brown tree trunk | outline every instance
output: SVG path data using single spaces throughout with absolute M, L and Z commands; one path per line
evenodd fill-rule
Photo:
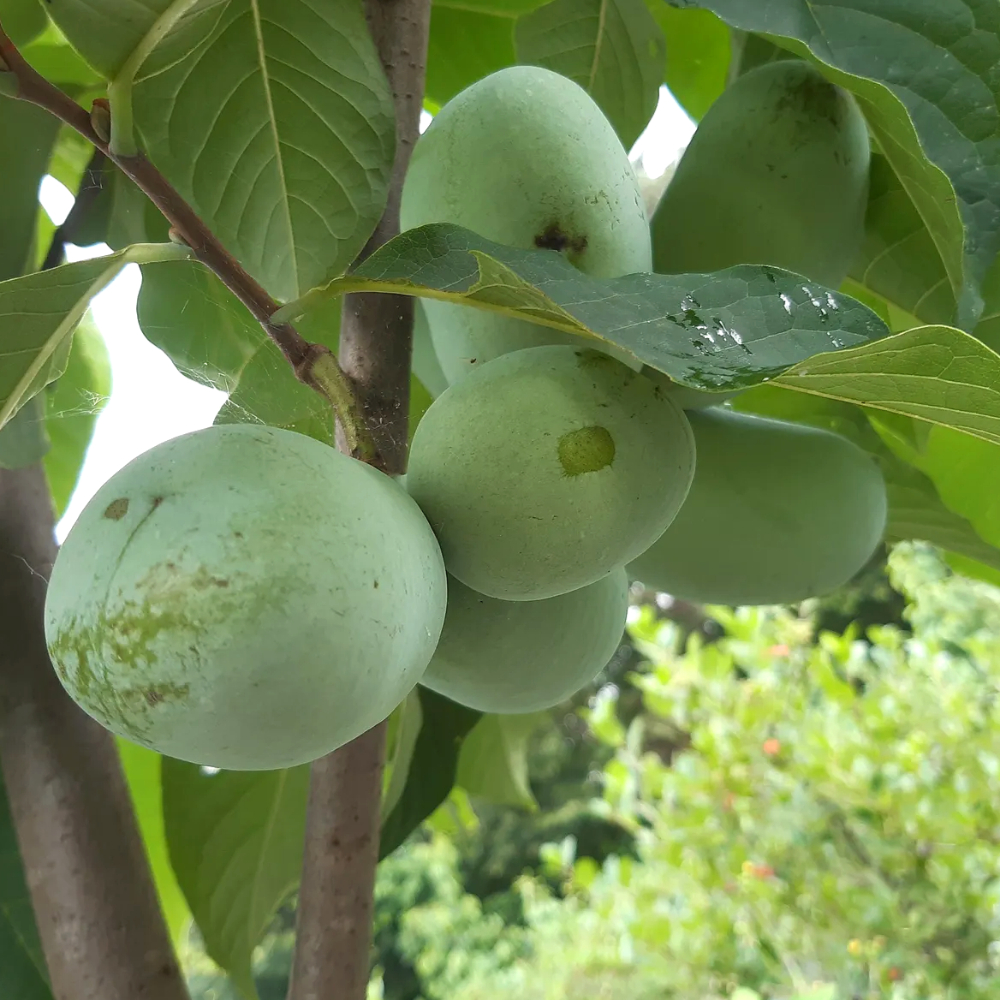
M 64 692 L 49 661 L 43 634 L 43 610 L 47 581 L 56 552 L 51 500 L 41 466 L 0 471 L 0 764 L 54 994 L 58 1000 L 185 1000 L 187 995 L 158 904 L 113 737 L 80 711 Z

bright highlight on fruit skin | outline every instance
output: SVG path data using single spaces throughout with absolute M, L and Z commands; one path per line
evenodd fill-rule
M 325 755 L 384 719 L 419 680 L 436 646 L 445 611 L 446 581 L 439 547 L 424 517 L 402 488 L 385 475 L 310 438 L 287 431 L 255 425 L 216 426 L 176 438 L 141 455 L 109 480 L 89 503 L 68 535 L 54 566 L 46 604 L 46 640 L 60 681 L 81 707 L 111 731 L 170 756 L 227 769 L 266 769 L 291 766 Z

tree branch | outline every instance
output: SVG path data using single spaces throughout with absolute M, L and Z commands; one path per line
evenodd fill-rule
M 382 724 L 312 765 L 307 816 L 304 862 L 290 1000 L 364 1000 L 369 979 L 375 869 L 378 861 L 381 778 L 384 759 L 386 724 Z M 360 392 L 364 412 L 389 473 L 405 472 L 413 308 L 410 297 L 358 293 L 345 298 L 340 338 L 341 364 Z M 398 233 L 401 186 L 419 130 L 430 16 L 430 0 L 367 0 L 365 13 L 393 92 L 397 123 L 396 155 L 387 208 L 364 253 L 370 253 Z
M 16 470 L 0 470 L 0 664 L 0 762 L 54 995 L 60 1000 L 185 1000 L 187 995 L 158 904 L 113 737 L 75 706 L 62 688 L 49 661 L 42 628 L 46 582 L 56 552 L 52 506 L 41 466 Z
M 145 193 L 170 223 L 175 236 L 189 246 L 197 259 L 215 273 L 248 309 L 289 361 L 298 379 L 322 395 L 333 408 L 341 424 L 348 453 L 376 465 L 384 466 L 362 412 L 352 380 L 345 374 L 326 347 L 306 341 L 290 323 L 273 323 L 270 318 L 280 306 L 228 251 L 199 216 L 143 154 L 115 155 L 110 151 L 111 113 L 107 100 L 96 100 L 90 113 L 38 73 L 27 63 L 0 25 L 0 74 L 11 74 L 16 85 L 12 96 L 42 107 L 79 132 Z

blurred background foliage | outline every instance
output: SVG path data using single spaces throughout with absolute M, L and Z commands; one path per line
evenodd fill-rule
M 764 1000 L 987 1000 L 1000 991 L 1000 817 L 995 794 L 1000 758 L 994 735 L 1000 672 L 1000 589 L 954 574 L 932 546 L 906 543 L 877 560 L 847 589 L 797 608 L 703 609 L 637 590 L 625 641 L 603 675 L 530 737 L 527 769 L 536 807 L 497 805 L 459 790 L 379 868 L 371 997 L 386 1000 Z M 261 1000 L 285 996 L 294 928 L 294 899 L 282 908 L 254 958 Z M 236 1000 L 237 994 L 204 955 L 193 932 L 184 956 L 196 1000 Z

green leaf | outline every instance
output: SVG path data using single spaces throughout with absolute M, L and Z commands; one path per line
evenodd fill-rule
M 228 399 L 217 414 L 216 423 L 261 423 L 296 431 L 333 445 L 335 438 L 335 417 L 329 402 L 297 379 L 288 361 L 272 341 L 265 338 L 242 367 L 229 373 L 237 382 Z M 298 331 L 312 342 L 324 344 L 335 352 L 339 343 L 340 301 L 330 299 L 298 324 Z M 210 327 L 206 333 L 202 346 L 211 346 L 211 331 Z
M 459 757 L 456 779 L 458 785 L 471 795 L 499 805 L 536 809 L 537 803 L 530 787 L 528 768 L 528 745 L 530 737 L 538 727 L 551 719 L 548 713 L 540 712 L 523 715 L 484 715 L 464 740 Z
M 949 510 L 942 501 L 929 478 L 901 461 L 882 466 L 886 476 L 889 504 L 889 519 L 886 536 L 889 542 L 922 539 L 962 558 L 987 567 L 994 572 L 1000 572 L 1000 550 L 984 541 L 968 521 Z
M 954 323 L 957 307 L 956 298 L 943 262 L 933 238 L 907 192 L 885 157 L 877 154 L 872 157 L 864 244 L 850 272 L 851 278 L 895 307 L 926 323 Z
M 382 824 L 379 855 L 381 859 L 393 852 L 425 818 L 431 815 L 448 796 L 454 786 L 461 743 L 482 715 L 478 712 L 463 707 L 421 686 L 418 690 L 423 724 L 418 735 L 406 782 L 401 796 Z
M 4 343 L 0 353 L 0 427 L 29 399 L 61 374 L 66 365 L 73 332 L 85 313 L 92 298 L 112 281 L 126 264 L 183 258 L 190 252 L 176 245 L 137 245 L 111 255 L 78 262 L 0 282 L 0 329 L 4 329 Z
M 17 46 L 23 46 L 39 35 L 46 28 L 47 19 L 43 8 L 38 0 L 0 0 L 0 20 L 6 33 Z
M 860 4 L 855 0 L 835 0 L 819 5 L 799 0 L 684 0 L 683 5 L 710 9 L 735 28 L 766 34 L 802 55 L 808 52 L 828 68 L 829 78 L 856 93 L 878 143 L 915 204 L 937 246 L 959 303 L 958 324 L 967 329 L 974 327 L 981 304 L 977 290 L 1000 247 L 1000 153 L 994 140 L 1000 82 L 995 72 L 999 52 L 997 12 L 973 0 L 914 0 L 905 4 Z
M 358 0 L 231 0 L 227 3 L 193 4 L 186 0 L 151 0 L 131 6 L 125 18 L 118 0 L 63 0 L 53 7 L 54 18 L 80 53 L 109 79 L 122 74 L 112 99 L 120 123 L 130 93 L 136 126 L 149 157 L 243 264 L 278 298 L 290 298 L 345 269 L 365 244 L 384 208 L 395 145 L 392 98 Z M 134 89 L 127 81 L 136 70 Z
M 6 152 L 0 159 L 0 234 L 0 279 L 16 278 L 24 272 L 32 258 L 33 239 L 38 208 L 38 188 L 43 177 L 55 142 L 59 124 L 56 118 L 42 109 L 24 102 L 0 96 L 0 131 Z
M 0 995 L 7 1000 L 52 1000 L 46 966 L 36 926 L 12 820 L 1 780 L 0 782 Z
M 729 27 L 708 10 L 673 8 L 662 0 L 646 0 L 647 6 L 663 32 L 666 44 L 666 67 L 664 81 L 676 100 L 694 121 L 700 121 L 711 105 L 726 87 L 732 53 Z
M 102 83 L 102 78 L 60 35 L 57 29 L 50 25 L 48 29 L 20 51 L 30 66 L 51 82 L 67 87 L 92 89 Z
M 1000 442 L 1000 357 L 976 339 L 952 327 L 926 325 L 864 346 L 823 354 L 800 363 L 775 380 L 776 384 L 814 394 L 839 399 L 949 427 L 994 443 Z
M 45 425 L 51 446 L 44 460 L 45 473 L 58 518 L 64 512 L 76 486 L 97 419 L 111 392 L 111 375 L 110 362 L 103 338 L 88 314 L 74 333 L 66 367 L 62 375 L 47 387 Z
M 170 862 L 165 830 L 161 777 L 162 755 L 124 739 L 116 738 L 116 743 L 129 789 L 133 806 L 164 918 L 175 946 L 182 940 L 191 918 L 191 914 Z
M 423 720 L 419 691 L 415 688 L 393 712 L 388 719 L 386 742 L 386 761 L 383 773 L 383 784 L 381 811 L 383 817 L 389 815 L 398 803 L 408 778 L 418 736 L 422 727 Z
M 758 266 L 739 266 L 711 275 L 636 274 L 609 280 L 584 275 L 554 251 L 520 250 L 496 244 L 454 225 L 434 224 L 411 230 L 388 242 L 345 277 L 333 281 L 276 314 L 277 319 L 290 319 L 348 291 L 369 290 L 431 297 L 503 313 L 571 333 L 594 336 L 617 345 L 680 382 L 700 389 L 735 388 L 758 383 L 817 353 L 881 338 L 888 331 L 875 314 L 852 298 L 824 289 L 780 269 Z
M 390 92 L 358 0 L 234 0 L 229 5 L 198 8 L 144 63 L 135 93 L 135 118 L 150 157 L 247 268 L 276 297 L 286 300 L 345 270 L 364 245 L 382 213 L 395 149 L 395 120 Z
M 148 266 L 143 269 L 137 308 L 138 322 L 146 338 L 166 353 L 181 373 L 198 382 L 225 391 L 234 389 L 241 372 L 266 339 L 263 329 L 236 297 L 215 274 L 196 261 L 175 261 Z
M 37 396 L 28 401 L 0 430 L 0 468 L 17 469 L 32 465 L 40 461 L 49 450 L 50 442 L 46 432 L 44 414 L 40 401 Z
M 610 121 L 626 149 L 630 148 L 645 128 L 656 109 L 665 63 L 665 42 L 662 31 L 642 0 L 554 0 L 519 19 L 515 29 L 515 45 L 519 62 L 546 67 L 573 80 L 589 93 Z
M 514 31 L 514 15 L 506 13 L 498 14 L 470 9 L 464 4 L 435 3 L 432 9 L 428 50 L 425 96 L 439 108 L 463 89 L 490 73 L 515 64 Z
M 257 996 L 251 973 L 251 955 L 276 910 L 298 884 L 302 861 L 309 766 L 262 772 L 220 772 L 212 775 L 199 766 L 164 757 L 162 761 L 163 814 L 171 864 L 205 942 L 207 954 L 229 974 L 244 996 L 252 1000 Z

